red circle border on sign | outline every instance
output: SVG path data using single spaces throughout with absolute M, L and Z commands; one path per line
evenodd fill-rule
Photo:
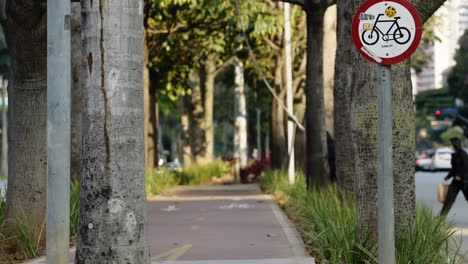
M 416 50 L 419 45 L 422 35 L 422 30 L 423 28 L 422 21 L 416 8 L 407 0 L 368 0 L 361 5 L 356 12 L 353 19 L 352 26 L 352 36 L 355 46 L 362 55 L 367 59 L 375 63 L 385 65 L 389 65 L 398 63 L 410 57 L 412 53 Z M 415 32 L 415 37 L 413 41 L 407 50 L 398 56 L 390 58 L 380 58 L 383 62 L 378 62 L 370 56 L 363 52 L 362 49 L 363 45 L 359 36 L 359 32 L 360 14 L 367 10 L 370 7 L 375 4 L 382 2 L 395 2 L 404 6 L 410 12 L 414 19 L 416 31 Z

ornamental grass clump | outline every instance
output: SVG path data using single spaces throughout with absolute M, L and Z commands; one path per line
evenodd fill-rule
M 356 226 L 356 201 L 351 197 L 342 198 L 335 184 L 319 189 L 307 190 L 303 175 L 298 173 L 295 184 L 288 184 L 286 172 L 268 170 L 262 180 L 261 185 L 264 192 L 274 195 L 281 204 L 290 218 L 295 224 L 301 234 L 309 253 L 316 258 L 317 263 L 338 264 L 344 263 L 349 264 L 378 263 L 375 253 L 377 249 L 377 243 L 371 235 L 360 234 L 359 238 Z M 418 205 L 416 221 L 408 224 L 397 233 L 396 241 L 397 259 L 397 264 L 458 264 L 463 262 L 463 257 L 459 252 L 459 245 L 453 235 L 454 226 L 443 218 L 436 216 L 426 207 Z

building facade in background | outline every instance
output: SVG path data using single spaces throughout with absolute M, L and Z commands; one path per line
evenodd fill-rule
M 468 0 L 449 0 L 434 14 L 437 18 L 437 22 L 435 28 L 435 34 L 441 41 L 434 41 L 433 45 L 428 48 L 426 52 L 432 59 L 424 68 L 422 72 L 413 76 L 413 85 L 415 94 L 422 91 L 433 89 L 441 88 L 447 85 L 447 77 L 451 69 L 455 64 L 454 56 L 458 48 L 458 43 L 459 39 L 468 28 Z

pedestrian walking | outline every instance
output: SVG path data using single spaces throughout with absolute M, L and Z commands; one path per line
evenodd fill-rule
M 447 196 L 444 203 L 443 207 L 441 211 L 441 215 L 447 215 L 450 209 L 455 201 L 457 196 L 460 191 L 462 191 L 467 201 L 468 201 L 468 154 L 463 150 L 462 145 L 460 139 L 455 137 L 450 139 L 451 145 L 455 151 L 452 155 L 451 163 L 452 167 L 448 175 L 443 179 L 446 181 L 453 178 L 448 190 Z

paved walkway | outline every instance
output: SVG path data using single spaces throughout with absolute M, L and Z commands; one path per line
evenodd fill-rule
M 169 194 L 154 197 L 148 201 L 148 225 L 151 260 L 153 264 L 312 264 L 315 262 L 305 252 L 302 241 L 294 228 L 272 197 L 261 193 L 257 185 L 222 185 L 216 186 L 206 185 L 204 186 L 191 186 L 174 188 Z M 44 258 L 28 263 L 41 264 L 46 263 Z
M 302 243 L 296 231 L 271 196 L 261 194 L 257 185 L 224 185 L 219 186 L 204 186 L 182 187 L 177 188 L 167 195 L 155 197 L 148 202 L 148 214 L 150 245 L 150 251 L 153 263 L 171 263 L 175 264 L 196 263 L 212 263 L 227 264 L 235 263 L 254 264 L 261 263 L 266 264 L 313 263 L 312 259 L 307 257 Z M 163 261 L 202 261 L 200 262 L 161 262 Z

